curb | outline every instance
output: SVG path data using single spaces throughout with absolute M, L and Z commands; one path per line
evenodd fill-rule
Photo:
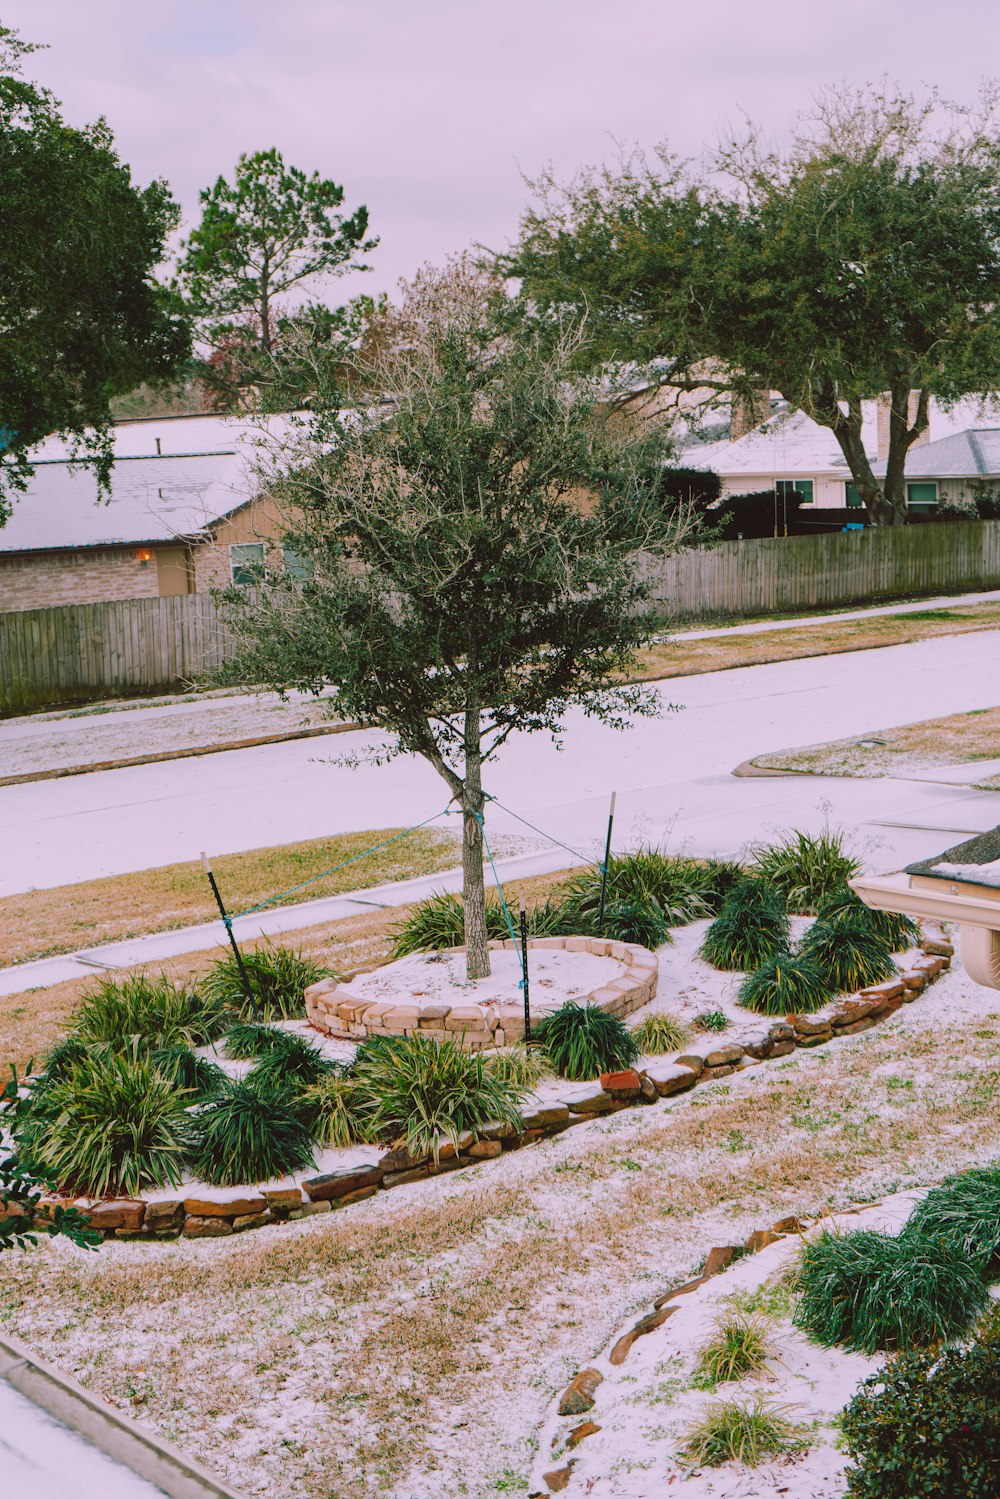
M 180 1450 L 126 1416 L 50 1364 L 36 1358 L 26 1346 L 10 1338 L 0 1336 L 0 1377 L 43 1411 L 173 1499 L 246 1499 L 243 1495 L 186 1457 Z

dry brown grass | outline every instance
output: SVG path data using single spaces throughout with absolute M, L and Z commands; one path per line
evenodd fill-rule
M 0 997 L 0 1075 L 8 1076 L 11 1063 L 22 1073 L 32 1059 L 40 1059 L 65 1032 L 83 993 L 94 983 L 93 977 L 85 976 L 48 987 Z M 292 932 L 272 939 L 302 950 L 335 971 L 343 972 L 388 958 L 393 932 L 408 910 L 407 906 L 361 913 Z M 137 966 L 130 971 L 163 973 L 177 982 L 193 980 L 206 971 L 218 953 L 209 951 L 190 953 L 166 960 Z M 508 883 L 504 888 L 508 900 L 523 898 L 530 904 L 544 899 L 566 876 L 556 873 Z M 252 950 L 259 942 L 242 944 Z M 220 949 L 224 941 L 220 923 Z
M 757 757 L 751 762 L 760 768 L 791 770 L 819 774 L 864 778 L 903 775 L 926 767 L 976 761 L 1000 756 L 1000 706 L 921 721 L 895 728 L 875 730 L 864 735 L 798 750 L 774 752 Z M 987 778 L 982 784 L 987 789 L 995 789 Z
M 367 1499 L 374 1494 L 485 1496 L 523 1490 L 534 1431 L 547 1399 L 665 1287 L 692 1272 L 711 1243 L 740 1242 L 749 1231 L 792 1211 L 804 1217 L 936 1178 L 1000 1148 L 1000 1018 L 965 985 L 945 1001 L 951 978 L 876 1032 L 762 1067 L 649 1109 L 619 1114 L 469 1172 L 381 1196 L 341 1213 L 221 1243 L 163 1246 L 108 1244 L 90 1258 L 56 1243 L 4 1265 L 7 1325 L 105 1397 L 138 1413 L 249 1494 Z
M 944 635 L 994 629 L 1000 626 L 1000 604 L 979 604 L 854 620 L 811 626 L 806 618 L 799 627 L 747 635 L 735 635 L 654 645 L 642 653 L 640 668 L 631 677 L 635 680 L 653 680 L 794 659 L 903 644 Z
M 211 920 L 218 910 L 199 860 L 0 898 L 0 966 Z M 273 902 L 279 906 L 415 877 L 453 867 L 460 856 L 458 835 L 446 830 L 424 828 L 388 848 L 356 858 L 373 844 L 392 838 L 402 830 L 390 828 L 364 831 L 220 856 L 213 860 L 213 869 L 229 910 L 236 914 L 277 891 L 289 888 L 349 859 L 357 859 L 345 869 Z

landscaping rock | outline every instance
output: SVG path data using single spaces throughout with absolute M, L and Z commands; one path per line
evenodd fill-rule
M 715 1046 L 705 1054 L 705 1065 L 707 1069 L 733 1064 L 739 1061 L 745 1055 L 743 1046 L 733 1043 Z
M 92 1228 L 104 1231 L 123 1229 L 130 1232 L 137 1232 L 143 1225 L 146 1203 L 129 1199 L 115 1199 L 96 1203 L 86 1210 Z
M 566 1389 L 559 1403 L 558 1412 L 561 1416 L 584 1414 L 593 1407 L 597 1389 L 603 1381 L 603 1375 L 595 1368 L 585 1368 L 577 1373 Z
M 779 1220 L 772 1225 L 772 1231 L 779 1235 L 794 1233 L 800 1234 L 805 1232 L 806 1226 L 797 1216 L 788 1216 Z
M 567 1436 L 567 1445 L 571 1448 L 575 1447 L 585 1438 L 602 1430 L 601 1426 L 593 1421 L 584 1421 L 572 1429 Z
M 852 1035 L 874 1027 L 876 1021 L 869 1016 L 860 1019 L 852 1023 L 836 1026 L 835 1031 L 838 1036 Z
M 729 1266 L 736 1255 L 740 1252 L 741 1246 L 718 1246 L 711 1249 L 706 1259 L 703 1269 L 703 1277 L 708 1278 L 720 1272 Z
M 812 1047 L 824 1044 L 831 1040 L 833 1034 L 832 1027 L 825 1030 L 799 1036 L 796 1043 L 799 1047 L 806 1048 Z
M 245 1192 L 241 1195 L 235 1192 L 231 1196 L 209 1197 L 189 1197 L 184 1200 L 184 1208 L 189 1217 L 204 1218 L 229 1218 L 254 1214 L 265 1210 L 267 1206 L 265 1198 L 259 1194 Z
M 633 1067 L 616 1072 L 601 1073 L 599 1080 L 602 1087 L 615 1101 L 635 1101 L 641 1096 L 641 1087 L 638 1073 Z
M 231 1235 L 234 1231 L 232 1225 L 225 1219 L 219 1216 L 189 1215 L 184 1222 L 182 1233 L 185 1238 L 197 1238 L 218 1237 Z
M 608 1093 L 597 1083 L 582 1085 L 571 1093 L 564 1093 L 560 1101 L 566 1104 L 572 1115 L 596 1115 L 610 1111 L 613 1101 Z
M 534 1104 L 529 1099 L 522 1112 L 522 1122 L 525 1133 L 537 1129 L 547 1129 L 552 1126 L 569 1123 L 569 1107 L 562 1102 L 544 1103 L 540 1102 Z
M 234 1232 L 240 1232 L 261 1227 L 273 1221 L 275 1217 L 268 1208 L 255 1214 L 241 1215 L 234 1218 L 232 1226 Z
M 343 1207 L 355 1202 L 364 1200 L 376 1194 L 379 1189 L 378 1185 L 373 1185 L 353 1191 L 335 1200 L 337 1207 Z
M 699 1075 L 692 1069 L 677 1063 L 660 1063 L 649 1066 L 644 1074 L 654 1086 L 658 1096 L 666 1097 L 693 1087 Z
M 704 1082 L 732 1075 L 736 1070 L 736 1066 L 731 1063 L 715 1066 L 707 1066 L 701 1075 L 701 1081 Z
M 301 1187 L 294 1188 L 262 1189 L 262 1194 L 273 1212 L 283 1212 L 302 1205 L 304 1199 Z
M 671 1300 L 679 1296 L 689 1294 L 704 1285 L 708 1278 L 707 1274 L 703 1274 L 672 1289 L 658 1297 L 653 1304 L 657 1310 L 661 1309 Z
M 863 999 L 883 1000 L 888 1001 L 902 995 L 905 986 L 900 979 L 890 979 L 878 984 L 872 985 L 859 990 L 859 997 Z
M 183 1201 L 154 1201 L 146 1204 L 143 1225 L 152 1232 L 166 1231 L 179 1228 L 185 1216 Z
M 304 1203 L 301 1207 L 290 1210 L 288 1217 L 292 1220 L 298 1220 L 321 1213 L 332 1211 L 332 1203 L 328 1200 L 317 1201 Z
M 692 1051 L 687 1051 L 675 1058 L 676 1065 L 685 1067 L 694 1072 L 696 1078 L 699 1077 L 705 1066 L 705 1055 Z
M 563 1491 L 569 1484 L 572 1474 L 573 1460 L 558 1469 L 543 1473 L 543 1479 L 546 1483 L 551 1493 L 557 1493 Z
M 502 1151 L 502 1145 L 499 1140 L 476 1140 L 468 1149 L 467 1154 L 473 1159 L 483 1159 L 494 1158 L 500 1155 Z
M 639 1074 L 640 1092 L 641 1100 L 649 1104 L 657 1102 L 659 1095 L 656 1087 L 652 1081 L 644 1071 Z
M 769 1230 L 756 1230 L 747 1239 L 744 1247 L 748 1253 L 755 1253 L 771 1244 L 780 1240 L 784 1236 L 780 1232 Z

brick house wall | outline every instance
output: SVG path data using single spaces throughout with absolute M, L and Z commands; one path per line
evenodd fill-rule
M 137 547 L 108 547 L 59 552 L 20 553 L 9 557 L 0 556 L 0 613 L 76 604 L 159 596 L 160 588 L 155 556 L 145 563 L 139 561 Z

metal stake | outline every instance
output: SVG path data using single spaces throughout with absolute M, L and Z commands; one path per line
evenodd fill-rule
M 523 899 L 520 904 L 520 926 L 522 969 L 522 980 L 524 1004 L 524 1027 L 526 1044 L 530 1042 L 531 1027 L 529 989 L 527 918 Z
M 200 856 L 230 942 L 247 1001 L 256 1012 L 258 1008 L 252 992 L 249 977 L 243 961 L 242 955 L 234 935 L 232 920 L 227 912 L 207 855 L 203 850 Z
M 602 872 L 600 902 L 598 925 L 598 936 L 603 935 L 607 882 L 616 798 L 616 792 L 611 793 L 605 851 Z

